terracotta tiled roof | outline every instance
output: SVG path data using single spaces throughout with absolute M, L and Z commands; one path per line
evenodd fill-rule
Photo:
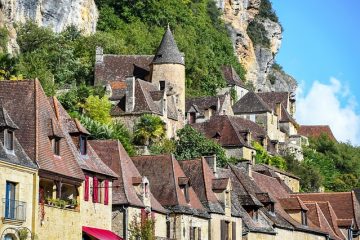
M 360 205 L 355 196 L 355 194 L 352 190 L 352 192 L 340 192 L 316 193 L 298 194 L 294 194 L 294 196 L 298 196 L 304 201 L 322 202 L 326 201 L 330 203 L 336 215 L 340 219 L 353 219 L 355 225 L 355 229 L 359 229 L 360 225 Z
M 331 239 L 338 240 L 345 239 L 342 233 L 339 237 L 336 233 L 335 233 L 333 229 L 330 225 L 330 224 L 325 217 L 322 211 L 317 203 L 307 203 L 305 204 L 309 211 L 307 212 L 307 216 L 309 220 L 313 223 L 319 228 L 330 235 Z
M 240 117 L 224 115 L 219 116 L 214 116 L 208 121 L 201 123 L 197 123 L 190 125 L 204 134 L 206 137 L 211 138 L 215 140 L 224 147 L 229 146 L 237 146 L 241 147 L 244 146 L 251 147 L 249 142 L 244 139 L 244 131 L 250 131 L 252 136 L 252 140 L 258 141 L 262 138 L 266 137 L 267 135 L 265 130 L 257 124 L 249 120 Z
M 127 76 L 135 76 L 136 78 L 145 79 L 149 74 L 149 66 L 152 61 L 154 57 L 153 55 L 109 55 L 105 54 L 103 57 L 103 62 L 95 64 L 95 85 L 101 85 L 105 84 L 109 82 L 116 82 L 118 81 L 123 82 Z
M 295 197 L 288 197 L 286 198 L 280 198 L 278 199 L 280 203 L 285 210 L 301 210 L 308 211 L 308 209 L 305 205 L 299 198 Z
M 336 139 L 333 134 L 329 126 L 327 125 L 301 125 L 298 130 L 298 134 L 303 136 L 317 138 L 321 136 L 321 134 L 324 134 L 328 136 L 329 138 L 330 139 L 336 141 Z
M 113 182 L 114 187 L 113 190 L 113 204 L 136 206 L 141 207 L 145 207 L 140 197 L 136 192 L 133 184 L 140 184 L 142 181 L 142 177 L 124 148 L 120 142 L 116 140 L 91 140 L 90 144 L 101 158 L 114 172 L 118 174 L 119 178 Z M 151 204 L 152 209 L 157 212 L 166 213 L 167 212 L 155 198 L 151 192 L 150 198 Z M 150 189 L 152 189 L 152 184 L 150 181 Z
M 222 66 L 222 68 L 221 68 L 224 78 L 228 85 L 232 86 L 235 85 L 244 88 L 246 88 L 245 85 L 239 76 L 236 72 L 234 68 L 231 66 Z
M 49 100 L 55 112 L 57 112 L 59 117 L 58 121 L 60 122 L 61 130 L 64 136 L 64 138 L 68 143 L 81 169 L 95 173 L 101 174 L 107 176 L 114 178 L 117 178 L 117 174 L 112 171 L 99 157 L 87 141 L 87 155 L 81 155 L 80 152 L 79 147 L 77 142 L 74 142 L 74 138 L 77 139 L 79 138 L 81 134 L 88 134 L 87 130 L 75 119 L 74 121 L 62 106 L 58 100 L 54 97 Z M 73 124 L 69 124 L 70 121 L 73 120 Z M 70 129 L 67 128 L 70 126 Z
M 299 179 L 300 179 L 299 177 L 293 174 L 279 169 L 273 166 L 268 165 L 264 164 L 257 164 L 253 166 L 253 171 L 261 173 L 269 176 L 276 177 L 278 176 L 276 175 L 274 175 L 273 172 L 277 172 L 281 174 L 292 178 Z
M 272 108 L 260 97 L 255 93 L 250 91 L 237 102 L 233 105 L 233 110 L 235 114 L 248 114 L 257 113 L 272 112 Z
M 149 179 L 152 187 L 154 196 L 163 206 L 171 211 L 189 214 L 193 214 L 204 217 L 209 217 L 206 211 L 191 185 L 189 187 L 189 202 L 186 201 L 185 195 L 180 188 L 179 181 L 179 177 L 186 177 L 177 160 L 171 155 L 154 155 L 150 156 L 142 156 L 132 157 L 133 162 L 141 174 Z
M 45 94 L 38 81 L 25 80 L 23 81 L 0 81 L 0 95 L 2 100 L 3 106 L 8 112 L 12 119 L 19 128 L 16 132 L 17 139 L 27 154 L 33 161 L 38 163 L 40 175 L 47 173 L 52 175 L 61 177 L 65 180 L 67 179 L 71 180 L 82 181 L 84 176 L 75 158 L 67 141 L 60 140 L 60 156 L 55 156 L 52 150 L 51 143 L 49 137 L 49 121 L 56 118 L 53 110 Z M 55 120 L 54 124 L 56 128 L 60 128 L 59 122 Z
M 204 159 L 200 158 L 201 159 L 190 160 L 186 160 L 178 161 L 181 167 L 184 172 L 191 180 L 191 184 L 196 193 L 200 200 L 210 213 L 217 213 L 224 214 L 223 206 L 217 198 L 213 190 L 214 189 L 213 185 L 214 181 L 219 180 L 215 178 L 212 171 Z M 228 181 L 230 179 L 223 179 Z

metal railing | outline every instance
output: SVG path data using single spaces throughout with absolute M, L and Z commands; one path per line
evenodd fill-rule
M 2 200 L 3 206 L 2 216 L 3 216 L 5 220 L 10 220 L 25 221 L 26 219 L 26 202 L 19 201 L 15 200 L 7 199 L 3 198 Z

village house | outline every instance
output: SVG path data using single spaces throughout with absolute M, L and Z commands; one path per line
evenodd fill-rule
M 233 67 L 228 65 L 224 65 L 221 69 L 224 78 L 226 83 L 226 86 L 218 90 L 218 95 L 222 95 L 226 93 L 230 93 L 230 95 L 233 91 L 235 94 L 233 101 L 236 101 L 240 99 L 249 91 L 248 89 L 237 73 Z M 232 106 L 233 104 L 235 102 L 232 102 Z
M 38 176 L 27 182 L 27 185 L 32 184 L 33 192 L 35 196 L 32 206 L 27 206 L 35 212 L 31 229 L 32 233 L 40 239 L 88 239 L 97 234 L 112 234 L 114 239 L 120 239 L 110 232 L 111 226 L 111 182 L 117 175 L 111 172 L 99 172 L 99 167 L 106 167 L 105 171 L 111 171 L 101 161 L 93 152 L 89 145 L 80 140 L 82 134 L 86 135 L 87 131 L 75 121 L 68 118 L 65 111 L 55 99 L 48 99 L 37 80 L 26 80 L 22 81 L 0 81 L 0 96 L 7 111 L 18 128 L 15 132 L 19 142 L 31 160 L 38 165 Z M 92 232 L 91 237 L 87 235 L 87 231 Z M 85 147 L 85 152 L 79 150 Z M 32 188 L 27 186 L 28 191 Z
M 256 152 L 252 145 L 253 141 L 257 142 L 272 154 L 276 154 L 278 148 L 277 141 L 271 141 L 262 127 L 249 120 L 233 116 L 222 115 L 220 116 L 214 116 L 208 121 L 200 123 L 191 124 L 192 127 L 204 134 L 207 138 L 212 139 L 219 143 L 225 150 L 228 157 L 233 157 L 239 159 L 244 159 L 253 162 Z
M 168 138 L 175 137 L 176 131 L 184 126 L 185 122 L 185 61 L 184 56 L 179 50 L 169 27 L 168 27 L 157 50 L 155 55 L 113 55 L 103 54 L 102 48 L 97 48 L 96 54 L 95 73 L 95 85 L 99 85 L 106 86 L 110 100 L 114 102 L 114 106 L 111 112 L 113 118 L 122 120 L 129 130 L 133 130 L 134 126 L 138 118 L 145 114 L 150 114 L 158 116 L 164 121 Z
M 169 211 L 169 218 L 166 225 L 167 238 L 181 240 L 209 240 L 209 224 L 210 216 L 196 194 L 192 186 L 191 179 L 185 175 L 178 162 L 173 155 L 168 154 L 166 155 L 140 156 L 132 157 L 134 163 L 141 175 L 147 177 L 151 185 L 153 195 L 160 203 L 164 207 Z
M 188 124 L 199 123 L 207 121 L 213 116 L 224 115 L 228 115 L 233 116 L 233 112 L 231 102 L 231 98 L 229 93 L 225 93 L 224 95 L 212 96 L 202 97 L 190 98 L 186 99 L 186 120 Z
M 73 154 L 85 177 L 85 180 L 82 185 L 79 192 L 79 201 L 82 231 L 83 239 L 91 239 L 94 237 L 98 237 L 112 235 L 115 240 L 119 238 L 111 232 L 112 206 L 112 198 L 113 182 L 118 176 L 115 172 L 110 169 L 96 153 L 88 141 L 89 132 L 85 129 L 77 119 L 72 119 L 57 99 L 54 97 L 49 99 L 57 120 L 59 121 L 61 129 L 63 133 L 64 139 L 69 145 Z
M 34 207 L 37 202 L 37 195 L 35 189 L 37 182 L 37 165 L 29 158 L 18 140 L 19 127 L 12 119 L 6 109 L 9 103 L 8 99 L 4 99 L 4 105 L 0 94 L 0 207 L 1 211 L 0 218 L 0 239 L 10 240 L 15 239 L 22 233 L 30 237 L 35 236 L 34 222 L 36 213 Z
M 152 188 L 151 183 L 147 177 L 141 176 L 131 159 L 119 141 L 115 140 L 91 140 L 90 143 L 98 155 L 112 170 L 118 174 L 119 178 L 114 181 L 113 189 L 112 222 L 112 230 L 124 239 L 129 239 L 132 231 L 136 224 L 143 224 L 148 219 L 154 221 L 154 234 L 156 238 L 167 238 L 167 227 L 168 216 L 167 218 L 168 211 L 161 206 L 152 193 Z
M 313 204 L 318 204 L 321 210 L 323 210 L 326 216 L 333 227 L 338 227 L 343 235 L 349 240 L 353 239 L 356 240 L 360 239 L 360 203 L 358 200 L 354 191 L 349 192 L 337 192 L 315 193 L 304 193 L 302 194 L 298 193 L 292 195 L 300 198 L 300 199 L 306 203 Z
M 216 156 L 215 155 L 198 158 L 200 159 L 178 161 L 187 177 L 190 179 L 192 186 L 200 200 L 210 215 L 210 220 L 209 225 L 210 230 L 209 235 L 209 239 L 218 240 L 238 240 L 242 239 L 242 227 L 241 214 L 232 208 L 231 199 L 231 195 L 232 187 L 230 178 L 221 178 L 217 177 Z

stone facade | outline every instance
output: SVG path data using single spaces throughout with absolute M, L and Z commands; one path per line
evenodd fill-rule
M 37 171 L 33 169 L 28 168 L 5 163 L 0 160 L 0 208 L 1 212 L 0 217 L 0 236 L 2 234 L 6 235 L 6 233 L 10 234 L 14 234 L 16 233 L 8 228 L 27 228 L 34 234 L 36 234 L 34 223 L 34 219 L 36 214 L 35 206 L 37 202 L 37 196 L 35 187 L 36 185 Z M 5 196 L 6 182 L 11 182 L 16 184 L 15 191 L 15 197 L 16 201 L 22 202 L 18 209 L 19 211 L 17 215 L 15 212 L 15 219 L 5 219 L 5 207 L 4 202 Z
M 190 238 L 190 234 L 193 230 L 195 234 L 195 239 L 199 239 L 200 238 L 196 238 L 200 233 L 201 235 L 201 239 L 204 240 L 209 240 L 209 219 L 200 218 L 195 216 L 180 214 L 170 214 L 170 238 L 178 240 L 189 240 Z

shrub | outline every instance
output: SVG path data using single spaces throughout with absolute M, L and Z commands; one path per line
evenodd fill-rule
M 267 77 L 271 84 L 274 85 L 276 81 L 276 79 L 275 75 L 271 74 L 270 73 Z
M 270 41 L 267 36 L 268 33 L 263 24 L 254 19 L 253 21 L 249 23 L 247 30 L 247 33 L 254 45 L 258 45 L 266 48 L 270 48 Z
M 111 119 L 110 112 L 111 108 L 111 104 L 107 97 L 105 95 L 101 98 L 98 97 L 100 96 L 96 96 L 90 95 L 82 106 L 85 112 L 85 115 L 89 117 L 94 120 L 104 124 L 110 123 Z

